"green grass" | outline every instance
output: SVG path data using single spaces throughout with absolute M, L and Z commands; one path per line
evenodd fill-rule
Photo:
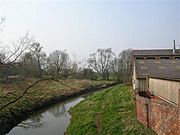
M 99 129 L 99 134 L 106 135 L 155 135 L 155 133 L 151 130 L 144 127 L 141 123 L 137 121 L 135 114 L 135 108 L 133 100 L 132 92 L 131 87 L 122 85 L 116 85 L 116 86 L 106 89 L 91 96 L 90 96 L 82 102 L 70 109 L 70 112 L 72 116 L 70 126 L 69 126 L 66 134 L 69 135 L 98 135 L 98 131 Z

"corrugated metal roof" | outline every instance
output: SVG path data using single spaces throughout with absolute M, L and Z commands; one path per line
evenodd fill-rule
M 159 49 L 156 49 L 152 50 L 133 50 L 133 55 L 136 56 L 164 56 L 169 55 L 167 56 L 171 55 L 174 55 L 173 53 L 173 49 L 161 49 L 157 50 Z M 177 51 L 176 49 L 176 52 L 180 52 L 179 48 Z M 175 55 L 179 55 L 180 55 L 180 53 L 176 53 Z
M 174 60 L 170 59 L 172 60 L 135 60 L 135 65 L 137 78 L 146 78 L 146 76 L 153 77 L 158 77 L 170 79 L 172 78 L 173 79 L 178 79 L 179 81 L 180 77 L 180 60 Z

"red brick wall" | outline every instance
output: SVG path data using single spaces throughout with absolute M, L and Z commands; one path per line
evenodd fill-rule
M 138 120 L 144 124 L 146 127 L 148 125 L 147 120 L 147 114 L 146 103 L 145 98 L 141 98 L 136 96 L 136 113 Z
M 136 111 L 138 120 L 144 124 L 145 126 L 149 126 L 151 128 L 157 133 L 160 135 L 180 135 L 180 110 L 177 105 L 173 105 L 167 102 L 160 99 L 151 99 L 145 98 L 136 94 Z M 147 116 L 148 114 L 148 118 Z

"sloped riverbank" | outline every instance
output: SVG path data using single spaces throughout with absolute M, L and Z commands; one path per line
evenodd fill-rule
M 67 131 L 66 135 L 74 135 L 75 132 L 78 135 L 155 135 L 154 131 L 150 129 L 145 128 L 136 118 L 135 111 L 135 106 L 134 104 L 132 91 L 130 86 L 127 86 L 119 84 L 115 86 L 113 86 L 102 91 L 96 93 L 91 96 L 88 97 L 83 101 L 72 108 L 70 109 L 70 113 L 72 117 L 71 122 L 67 130 Z
M 25 120 L 20 123 L 11 130 L 7 135 L 64 135 L 70 122 L 71 115 L 68 113 L 69 109 L 80 102 L 84 100 L 84 98 L 89 94 L 85 94 L 68 100 L 63 102 L 59 102 L 54 104 L 50 106 L 37 111 L 31 115 Z
M 11 105 L 7 107 L 7 108 L 0 112 L 0 134 L 5 134 L 9 132 L 12 128 L 23 120 L 28 116 L 34 112 L 42 108 L 44 108 L 58 102 L 61 102 L 78 96 L 86 93 L 96 91 L 114 85 L 114 83 L 112 82 L 105 82 L 85 81 L 69 80 L 65 80 L 63 83 L 69 84 L 67 85 L 72 87 L 71 88 L 60 85 L 62 84 L 49 82 L 44 82 L 33 88 L 20 100 L 14 104 Z M 1 98 L 0 103 L 2 103 L 6 100 Z M 20 91 L 15 91 L 16 94 L 20 93 Z M 12 101 L 13 96 L 13 94 L 11 98 Z

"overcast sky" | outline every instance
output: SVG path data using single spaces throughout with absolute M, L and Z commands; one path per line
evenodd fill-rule
M 86 57 L 91 53 L 95 52 L 96 48 L 112 48 L 114 52 L 119 53 L 122 49 L 133 48 L 137 49 L 146 48 L 171 48 L 174 38 L 180 45 L 180 0 L 115 0 L 117 1 L 109 0 L 45 0 L 47 1 L 39 0 L 24 0 L 20 1 L 12 0 L 0 0 L 0 16 L 6 16 L 6 26 L 0 34 L 1 41 L 5 44 L 10 44 L 28 31 L 35 37 L 36 41 L 40 42 L 47 53 L 57 49 L 64 50 L 66 49 L 71 55 L 76 54 L 77 57 Z

